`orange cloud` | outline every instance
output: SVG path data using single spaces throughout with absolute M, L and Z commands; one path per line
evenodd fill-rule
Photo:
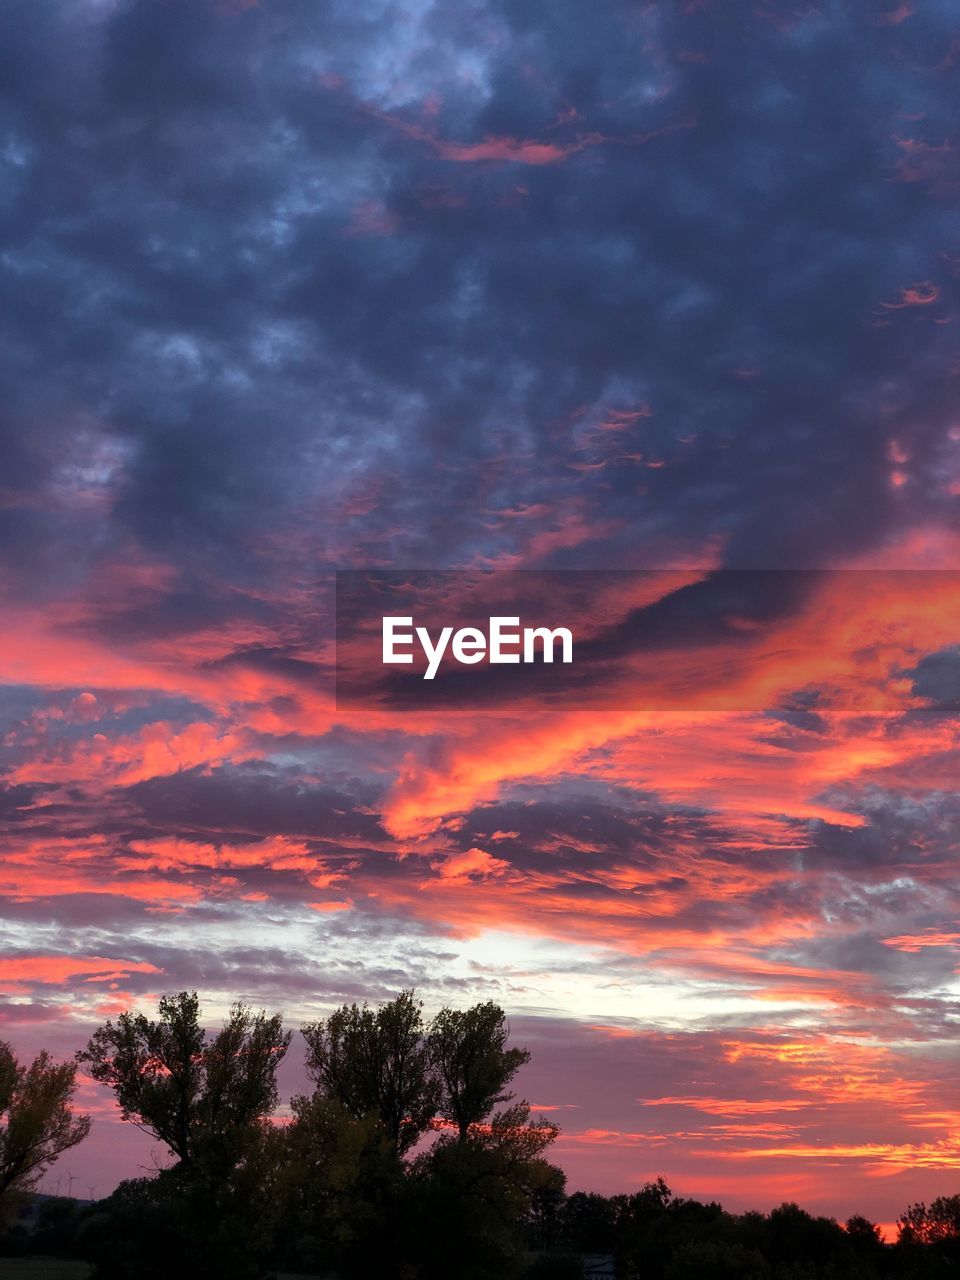
M 23 990 L 34 984 L 63 985 L 77 979 L 90 983 L 111 983 L 135 973 L 146 974 L 158 974 L 163 972 L 151 963 L 91 957 L 55 955 L 17 955 L 0 957 L 0 981 L 18 990 Z
M 884 944 L 903 952 L 917 954 L 926 948 L 937 947 L 956 946 L 960 945 L 960 933 L 954 932 L 930 932 L 920 935 L 902 935 L 883 939 Z
M 431 864 L 441 879 L 446 881 L 469 882 L 501 876 L 510 868 L 509 862 L 495 858 L 480 848 L 472 848 L 463 853 L 452 855 Z

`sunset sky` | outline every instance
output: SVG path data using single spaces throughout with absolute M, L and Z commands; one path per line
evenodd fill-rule
M 0 545 L 0 1034 L 20 1052 L 72 1053 L 106 1016 L 196 987 L 212 1023 L 236 997 L 301 1020 L 415 985 L 426 1008 L 496 999 L 533 1055 L 518 1087 L 563 1129 L 555 1150 L 571 1188 L 627 1192 L 661 1173 L 675 1190 L 742 1209 L 796 1200 L 813 1211 L 892 1222 L 911 1200 L 960 1192 L 960 407 L 960 19 L 955 0 L 661 0 L 585 5 L 582 0 L 7 0 L 0 12 Z M 546 697 L 541 683 L 469 700 L 334 697 L 334 570 L 457 570 L 489 592 L 499 570 L 566 571 L 573 595 L 593 584 L 577 623 L 597 654 L 589 695 Z M 154 1148 L 83 1078 L 94 1132 L 47 1177 L 102 1194 L 155 1160 Z M 283 1069 L 286 1096 L 303 1082 L 297 1049 Z

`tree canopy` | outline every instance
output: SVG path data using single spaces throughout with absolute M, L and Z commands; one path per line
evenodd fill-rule
M 282 1030 L 282 1015 L 257 1014 L 241 1003 L 235 1004 L 221 1030 L 211 1038 L 201 1024 L 198 994 L 183 992 L 160 999 L 158 1019 L 127 1012 L 100 1027 L 77 1058 L 95 1079 L 113 1090 L 123 1116 L 162 1141 L 181 1162 L 188 1164 L 205 1151 L 232 1146 L 243 1131 L 272 1112 L 278 1101 L 276 1074 L 293 1034 Z
M 326 1018 L 310 1023 L 301 1028 L 307 1044 L 307 1073 L 323 1096 L 334 1099 L 355 1119 L 376 1114 L 399 1154 L 407 1152 L 426 1131 L 435 1116 L 439 1098 L 424 1032 L 422 1006 L 407 989 L 396 998 L 377 1007 L 345 1005 Z
M 730 1214 L 721 1205 L 675 1196 L 661 1177 L 623 1194 L 566 1193 L 564 1173 L 547 1158 L 559 1130 L 510 1090 L 529 1052 L 511 1044 L 503 1010 L 490 1000 L 464 1010 L 441 1009 L 428 1025 L 412 989 L 377 1006 L 348 1004 L 304 1028 L 312 1092 L 292 1098 L 289 1122 L 268 1123 L 278 1103 L 277 1071 L 292 1038 L 281 1019 L 236 1003 L 219 1032 L 204 1030 L 198 995 L 185 992 L 161 998 L 156 1017 L 130 1012 L 102 1025 L 76 1059 L 114 1093 L 122 1115 L 165 1143 L 178 1161 L 148 1178 L 133 1179 L 89 1209 L 74 1201 L 51 1202 L 35 1240 L 94 1263 L 99 1280 L 260 1280 L 283 1270 L 360 1280 L 382 1275 L 423 1280 L 575 1280 L 588 1254 L 614 1258 L 620 1280 L 954 1280 L 960 1272 L 960 1195 L 911 1205 L 899 1219 L 899 1240 L 889 1245 L 874 1222 L 855 1215 L 842 1224 L 788 1202 L 766 1213 Z M 55 1157 L 87 1135 L 90 1119 L 73 1111 L 77 1064 L 56 1065 L 45 1052 L 25 1066 L 0 1042 L 0 1195 L 33 1186 Z
M 445 1008 L 438 1013 L 431 1024 L 428 1037 L 429 1057 L 438 1078 L 441 1115 L 456 1126 L 460 1140 L 465 1141 L 472 1126 L 484 1122 L 497 1105 L 511 1100 L 513 1095 L 505 1088 L 519 1069 L 529 1061 L 530 1055 L 526 1049 L 506 1046 L 509 1033 L 503 1010 L 491 1000 L 464 1010 Z
M 88 1134 L 91 1122 L 88 1116 L 77 1114 L 73 1106 L 76 1083 L 76 1067 L 73 1063 L 56 1064 L 45 1050 L 28 1065 L 20 1065 L 8 1043 L 0 1042 L 0 1202 L 12 1192 L 27 1190 L 36 1184 L 46 1170 L 62 1153 L 81 1142 Z

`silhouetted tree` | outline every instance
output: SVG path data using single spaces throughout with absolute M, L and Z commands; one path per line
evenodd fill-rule
M 431 1024 L 428 1037 L 429 1055 L 440 1086 L 439 1110 L 442 1116 L 457 1126 L 459 1141 L 466 1141 L 470 1126 L 485 1121 L 497 1105 L 511 1100 L 513 1095 L 505 1089 L 518 1070 L 529 1061 L 530 1055 L 526 1049 L 505 1047 L 509 1032 L 503 1010 L 493 1002 L 479 1003 L 464 1011 L 447 1008 L 441 1010 Z
M 284 1172 L 285 1232 L 295 1251 L 292 1261 L 311 1269 L 324 1269 L 332 1263 L 346 1276 L 367 1277 L 387 1273 L 400 1254 L 404 1220 L 405 1168 L 394 1142 L 373 1111 L 357 1119 L 336 1099 L 317 1094 L 309 1098 L 301 1096 L 292 1099 L 293 1120 L 286 1133 L 287 1155 Z
M 98 1202 L 80 1224 L 76 1237 L 76 1250 L 80 1257 L 95 1264 L 95 1280 L 159 1280 L 163 1275 L 184 1275 L 182 1233 L 178 1225 L 178 1204 L 170 1186 L 175 1177 L 169 1169 L 152 1176 L 126 1180 L 120 1183 L 111 1195 Z
M 41 1052 L 30 1065 L 20 1065 L 8 1044 L 0 1041 L 0 1205 L 17 1192 L 30 1189 L 62 1153 L 82 1141 L 90 1131 L 90 1117 L 76 1114 L 72 1102 L 76 1088 L 76 1067 L 73 1063 L 55 1064 L 47 1052 Z
M 421 1003 L 415 1000 L 413 990 L 404 990 L 395 999 L 377 1007 L 344 1005 L 326 1019 L 305 1025 L 302 1030 L 307 1044 L 307 1071 L 320 1096 L 335 1100 L 356 1120 L 372 1114 L 378 1117 L 398 1153 L 405 1154 L 427 1130 L 438 1106 L 438 1091 L 424 1034 Z
M 562 1237 L 561 1222 L 566 1199 L 565 1180 L 559 1185 L 546 1185 L 535 1188 L 531 1197 L 524 1227 L 524 1234 L 529 1248 L 535 1251 L 555 1249 L 559 1246 Z
M 159 1000 L 159 1019 L 151 1020 L 141 1013 L 122 1013 L 115 1023 L 108 1021 L 98 1029 L 76 1061 L 87 1066 L 91 1076 L 113 1090 L 124 1118 L 161 1140 L 182 1163 L 189 1166 L 201 1153 L 233 1159 L 229 1151 L 248 1128 L 272 1112 L 278 1101 L 276 1074 L 293 1034 L 282 1030 L 282 1016 L 256 1013 L 240 1003 L 234 1005 L 221 1031 L 210 1039 L 201 1024 L 198 994 L 182 992 Z
M 166 1143 L 178 1162 L 154 1177 L 122 1184 L 110 1198 L 87 1209 L 50 1202 L 39 1231 L 9 1242 L 8 1248 L 69 1248 L 96 1263 L 95 1280 L 263 1280 L 277 1267 L 359 1280 L 381 1275 L 406 1280 L 573 1280 L 584 1253 L 614 1254 L 619 1280 L 954 1280 L 960 1273 L 960 1195 L 912 1205 L 901 1215 L 899 1244 L 887 1246 L 874 1223 L 855 1215 L 844 1226 L 788 1203 L 766 1213 L 727 1214 L 720 1205 L 675 1196 L 660 1177 L 628 1195 L 565 1194 L 563 1173 L 546 1159 L 559 1130 L 545 1117 L 532 1118 L 526 1101 L 514 1102 L 508 1086 L 529 1053 L 508 1046 L 504 1012 L 491 1001 L 463 1011 L 443 1009 L 426 1029 L 412 990 L 378 1007 L 350 1005 L 304 1028 L 313 1095 L 294 1097 L 290 1125 L 268 1123 L 277 1099 L 276 1071 L 291 1039 L 280 1021 L 236 1004 L 221 1032 L 206 1034 L 195 993 L 162 999 L 157 1020 L 130 1014 L 101 1026 L 78 1059 L 115 1092 L 124 1115 Z M 18 1067 L 8 1047 L 0 1045 L 0 1098 L 8 1118 L 0 1154 L 11 1152 L 17 1106 L 32 1098 L 40 1133 L 54 1139 L 36 1169 L 85 1133 L 89 1121 L 70 1112 L 76 1067 L 53 1068 L 44 1054 L 29 1068 Z M 52 1128 L 40 1124 L 43 1114 L 57 1118 Z M 33 1165 L 17 1185 L 29 1185 Z
M 96 1265 L 95 1280 L 167 1280 L 172 1274 L 179 1280 L 259 1280 L 269 1273 L 268 1261 L 275 1250 L 281 1214 L 281 1176 L 285 1166 L 282 1131 L 264 1122 L 247 1127 L 232 1146 L 235 1161 L 228 1167 L 219 1159 L 210 1161 L 205 1151 L 188 1163 L 181 1162 L 150 1177 L 125 1181 L 106 1199 L 97 1203 L 77 1229 L 77 1251 Z
M 127 1183 L 99 1209 L 104 1224 L 91 1256 L 97 1263 L 99 1280 L 149 1280 L 174 1273 L 184 1280 L 254 1280 L 264 1274 L 279 1215 L 278 1184 L 284 1158 L 283 1139 L 267 1121 L 278 1101 L 276 1074 L 292 1037 L 282 1029 L 282 1015 L 267 1016 L 236 1003 L 219 1033 L 209 1035 L 201 1025 L 197 993 L 184 992 L 160 999 L 157 1020 L 129 1012 L 99 1028 L 77 1060 L 88 1065 L 92 1076 L 113 1090 L 123 1116 L 166 1144 L 179 1163 L 154 1178 Z
M 603 1254 L 613 1252 L 616 1244 L 618 1218 L 623 1206 L 616 1203 L 619 1198 L 603 1196 L 597 1193 L 576 1192 L 567 1197 L 560 1211 L 559 1231 L 561 1240 L 566 1247 L 582 1252 Z
M 946 1197 L 938 1197 L 928 1207 L 922 1202 L 910 1206 L 898 1220 L 899 1235 L 902 1241 L 911 1243 L 932 1244 L 960 1241 L 960 1195 Z
M 849 1237 L 856 1242 L 874 1245 L 883 1245 L 883 1239 L 880 1227 L 860 1215 L 852 1215 L 845 1224 L 845 1229 Z
M 769 1243 L 768 1255 L 781 1262 L 788 1263 L 800 1261 L 822 1265 L 833 1255 L 845 1252 L 843 1232 L 836 1220 L 821 1216 L 815 1217 L 794 1203 L 785 1203 L 771 1211 L 767 1220 L 767 1232 Z
M 77 1229 L 81 1208 L 79 1202 L 70 1197 L 54 1196 L 39 1202 L 37 1209 L 36 1224 L 30 1240 L 30 1252 L 42 1254 L 58 1254 L 71 1246 Z
M 902 1265 L 902 1273 L 912 1280 L 953 1280 L 960 1272 L 960 1195 L 935 1198 L 929 1206 L 921 1202 L 910 1206 L 898 1219 L 899 1235 L 896 1251 Z
M 406 991 L 379 1007 L 345 1005 L 328 1018 L 305 1026 L 308 1073 L 316 1086 L 313 1096 L 293 1099 L 294 1122 L 289 1128 L 291 1228 L 315 1251 L 299 1261 L 321 1269 L 332 1264 L 347 1276 L 399 1275 L 405 1265 L 421 1279 L 458 1280 L 519 1274 L 525 1250 L 524 1234 L 539 1204 L 562 1195 L 564 1175 L 543 1158 L 558 1129 L 544 1118 L 531 1119 L 529 1106 L 521 1101 L 494 1113 L 494 1106 L 511 1098 L 505 1087 L 529 1054 L 507 1048 L 504 1012 L 492 1003 L 461 1012 L 445 1009 L 425 1032 L 420 1003 Z M 440 1132 L 431 1147 L 409 1162 L 405 1158 L 439 1113 L 456 1126 L 456 1133 Z
M 869 1276 L 878 1275 L 885 1257 L 890 1252 L 884 1241 L 880 1227 L 860 1215 L 853 1215 L 846 1222 L 845 1229 L 849 1244 L 851 1256 L 861 1264 L 858 1274 Z
M 415 1273 L 427 1280 L 486 1280 L 487 1276 L 505 1280 L 523 1272 L 526 1245 L 523 1229 L 543 1191 L 563 1192 L 564 1174 L 542 1157 L 559 1132 L 556 1126 L 542 1118 L 532 1121 L 527 1103 L 518 1103 L 493 1116 L 488 1124 L 472 1126 L 466 1141 L 445 1134 L 413 1163 L 411 1174 L 415 1195 L 413 1203 L 421 1227 L 413 1234 Z

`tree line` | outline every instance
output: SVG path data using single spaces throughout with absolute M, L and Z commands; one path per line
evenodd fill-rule
M 218 1032 L 206 1031 L 195 991 L 162 997 L 155 1017 L 129 1011 L 99 1027 L 73 1064 L 54 1066 L 45 1055 L 22 1074 L 21 1098 L 8 1100 L 4 1140 L 13 1152 L 25 1127 L 33 1127 L 32 1155 L 11 1169 L 7 1190 L 22 1193 L 36 1184 L 57 1156 L 86 1136 L 90 1119 L 73 1114 L 78 1067 L 113 1092 L 122 1117 L 164 1144 L 173 1162 L 150 1176 L 128 1180 L 76 1222 L 69 1248 L 95 1263 L 98 1280 L 149 1280 L 170 1275 L 256 1280 L 277 1267 L 349 1277 L 511 1276 L 523 1268 L 523 1226 L 538 1195 L 563 1189 L 563 1173 L 544 1158 L 558 1128 L 514 1097 L 509 1085 L 530 1054 L 509 1044 L 504 1011 L 491 1002 L 441 1011 L 427 1024 L 413 991 L 405 991 L 377 1007 L 351 1004 L 303 1027 L 310 1092 L 292 1098 L 289 1118 L 277 1123 L 277 1073 L 293 1037 L 281 1018 L 236 1003 Z
M 675 1197 L 659 1178 L 631 1195 L 566 1194 L 564 1174 L 546 1158 L 559 1129 L 513 1096 L 510 1086 L 529 1053 L 510 1044 L 504 1012 L 492 1002 L 441 1011 L 428 1023 L 412 990 L 396 998 L 376 1006 L 350 1004 L 302 1028 L 311 1091 L 292 1098 L 288 1116 L 278 1120 L 277 1071 L 293 1039 L 282 1018 L 236 1003 L 218 1032 L 206 1031 L 195 991 L 161 998 L 156 1017 L 130 1011 L 100 1026 L 73 1063 L 57 1064 L 45 1053 L 23 1065 L 0 1043 L 0 1208 L 6 1218 L 61 1154 L 84 1139 L 91 1122 L 74 1107 L 79 1067 L 112 1091 L 122 1116 L 164 1144 L 171 1163 L 148 1176 L 125 1181 L 106 1199 L 87 1205 L 52 1198 L 43 1203 L 35 1235 L 8 1229 L 5 1248 L 55 1252 L 92 1262 L 96 1280 L 159 1280 L 175 1272 L 184 1280 L 263 1280 L 279 1271 L 348 1280 L 570 1280 L 583 1274 L 582 1254 L 612 1255 L 621 1280 L 941 1280 L 960 1275 L 960 1195 L 905 1210 L 896 1246 L 885 1244 L 876 1226 L 860 1217 L 841 1225 L 786 1204 L 768 1214 L 729 1214 L 719 1205 Z

